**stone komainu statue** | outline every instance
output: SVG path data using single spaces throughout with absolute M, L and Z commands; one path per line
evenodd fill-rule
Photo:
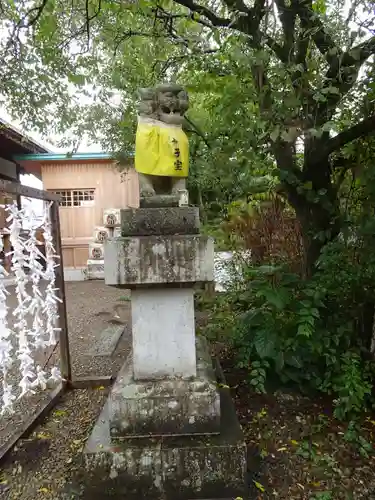
M 182 128 L 184 121 L 184 115 L 189 106 L 188 95 L 181 85 L 171 84 L 165 84 L 150 88 L 143 88 L 139 89 L 138 120 L 135 154 L 135 168 L 139 175 L 140 191 L 141 197 L 148 197 L 157 194 L 168 194 L 177 195 L 182 190 L 186 190 L 186 178 L 188 174 L 189 150 L 188 139 Z

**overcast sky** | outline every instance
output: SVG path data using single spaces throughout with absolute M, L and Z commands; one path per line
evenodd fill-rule
M 44 139 L 40 135 L 34 131 L 28 131 L 22 128 L 19 122 L 13 120 L 4 108 L 0 107 L 0 117 L 7 121 L 10 124 L 15 127 L 21 132 L 30 138 L 33 139 L 53 153 L 68 153 L 69 151 L 65 149 L 59 148 L 49 143 Z M 28 186 L 33 187 L 40 189 L 42 188 L 42 182 L 33 175 L 21 175 L 21 183 Z M 99 144 L 89 144 L 88 141 L 82 141 L 79 148 L 79 152 L 100 152 L 103 150 Z

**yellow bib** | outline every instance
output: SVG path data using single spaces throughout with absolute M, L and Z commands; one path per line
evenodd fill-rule
M 188 139 L 183 130 L 177 127 L 160 126 L 154 124 L 138 123 L 135 148 L 135 167 L 136 171 L 148 175 L 178 177 L 188 177 L 189 148 Z

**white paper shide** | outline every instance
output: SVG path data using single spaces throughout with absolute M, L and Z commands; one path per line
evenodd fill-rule
M 44 390 L 61 381 L 61 375 L 58 367 L 53 367 L 48 375 L 45 366 L 39 366 L 35 360 L 38 353 L 57 343 L 58 303 L 60 299 L 57 294 L 58 290 L 55 285 L 55 269 L 59 264 L 53 244 L 52 227 L 50 217 L 50 203 L 45 203 L 42 225 L 37 219 L 30 205 L 19 209 L 16 203 L 5 206 L 11 250 L 7 256 L 12 257 L 11 273 L 15 279 L 15 293 L 17 305 L 12 311 L 7 304 L 8 290 L 5 286 L 7 272 L 0 260 L 0 366 L 2 382 L 2 399 L 0 405 L 1 414 L 13 411 L 13 405 L 16 400 L 34 392 L 38 389 Z M 40 251 L 41 245 L 37 238 L 37 230 L 42 227 L 45 249 L 45 255 Z M 3 251 L 3 236 L 0 236 L 0 251 Z M 17 380 L 19 388 L 13 386 L 10 380 Z M 14 316 L 14 321 L 7 321 L 10 314 Z

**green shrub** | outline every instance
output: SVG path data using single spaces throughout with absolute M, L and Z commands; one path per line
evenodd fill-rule
M 351 417 L 366 408 L 371 402 L 372 362 L 365 360 L 368 353 L 368 333 L 361 334 L 360 318 L 367 303 L 375 301 L 375 261 L 370 257 L 366 271 L 360 258 L 353 262 L 353 250 L 340 243 L 335 242 L 328 246 L 320 259 L 317 272 L 310 280 L 305 281 L 282 266 L 273 265 L 249 266 L 243 263 L 244 279 L 240 286 L 237 281 L 226 294 L 221 295 L 212 312 L 210 330 L 220 332 L 234 348 L 238 367 L 248 370 L 248 382 L 257 392 L 265 392 L 268 383 L 277 380 L 284 384 L 294 384 L 304 391 L 318 391 L 334 396 L 335 416 L 341 419 Z

